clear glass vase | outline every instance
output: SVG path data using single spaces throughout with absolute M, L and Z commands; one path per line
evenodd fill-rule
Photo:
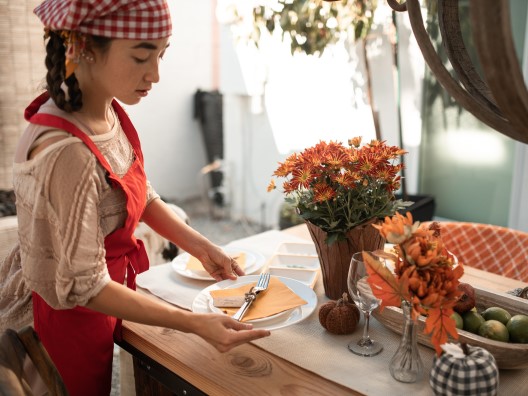
M 390 370 L 392 377 L 401 382 L 410 383 L 419 381 L 423 375 L 423 364 L 419 354 L 417 339 L 417 327 L 415 322 L 411 316 L 411 306 L 409 302 L 403 300 L 402 305 L 404 320 L 404 326 L 400 344 L 390 363 Z

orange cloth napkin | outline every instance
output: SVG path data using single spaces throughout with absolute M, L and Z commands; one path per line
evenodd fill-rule
M 204 268 L 202 264 L 198 259 L 193 256 L 190 256 L 188 261 L 187 262 L 186 269 L 192 271 L 204 271 Z M 246 253 L 242 252 L 231 255 L 235 258 L 235 260 L 241 269 L 245 271 L 246 263 Z
M 296 294 L 290 289 L 280 280 L 272 276 L 269 283 L 267 290 L 259 293 L 256 300 L 252 303 L 242 320 L 244 322 L 256 319 L 264 318 L 270 316 L 307 304 L 307 302 Z M 227 297 L 244 295 L 251 287 L 256 285 L 256 282 L 244 285 L 237 288 L 231 288 L 216 290 L 211 290 L 210 293 L 213 298 L 220 297 Z M 222 311 L 230 316 L 234 315 L 238 310 L 238 308 L 220 308 Z

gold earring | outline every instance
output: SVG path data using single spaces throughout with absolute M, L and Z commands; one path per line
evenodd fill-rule
M 90 55 L 84 51 L 83 52 L 82 50 L 81 55 L 87 62 L 92 63 L 96 60 L 94 58 L 92 55 Z

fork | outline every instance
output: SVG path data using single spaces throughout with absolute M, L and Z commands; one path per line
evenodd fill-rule
M 247 311 L 249 307 L 253 302 L 256 298 L 259 293 L 267 289 L 269 283 L 270 277 L 270 273 L 262 273 L 259 277 L 258 281 L 256 285 L 250 289 L 248 293 L 245 293 L 245 301 L 238 311 L 233 315 L 233 319 L 238 320 L 236 321 L 241 321 L 243 317 Z

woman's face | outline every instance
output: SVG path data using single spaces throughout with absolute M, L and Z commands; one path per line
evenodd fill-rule
M 104 52 L 93 49 L 95 60 L 88 70 L 88 83 L 80 83 L 84 94 L 88 90 L 91 95 L 101 95 L 100 99 L 105 100 L 115 98 L 128 105 L 137 104 L 142 98 L 146 97 L 153 84 L 159 82 L 159 64 L 169 44 L 167 38 L 156 40 L 134 40 L 118 39 L 112 40 L 108 49 Z

